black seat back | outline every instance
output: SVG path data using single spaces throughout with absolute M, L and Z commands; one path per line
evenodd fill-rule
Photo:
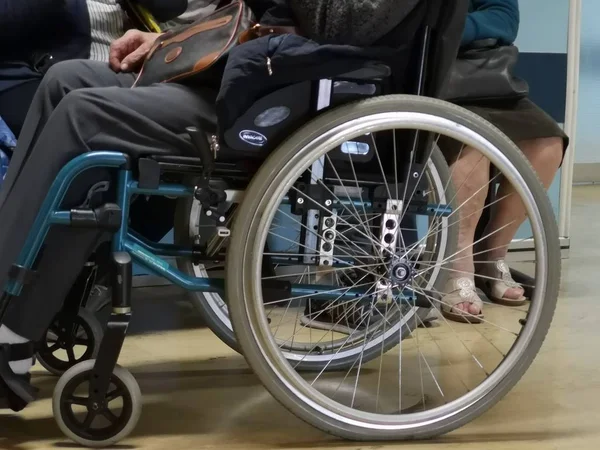
M 456 59 L 462 38 L 469 6 L 469 0 L 429 0 L 428 24 L 432 30 L 431 46 L 429 50 L 428 77 L 424 95 L 431 97 L 439 98 L 445 87 L 452 65 Z
M 401 24 L 380 42 L 375 49 L 360 49 L 351 47 L 310 44 L 295 36 L 266 38 L 242 46 L 232 52 L 217 103 L 223 151 L 219 158 L 257 157 L 262 159 L 289 135 L 326 108 L 361 98 L 392 93 L 410 93 L 437 97 L 442 90 L 452 63 L 456 58 L 468 8 L 468 0 L 424 0 Z M 320 82 L 321 77 L 327 77 L 330 85 L 327 91 Z M 325 103 L 321 102 L 323 95 L 327 97 Z

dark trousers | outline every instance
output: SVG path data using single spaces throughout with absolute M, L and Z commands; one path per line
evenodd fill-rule
M 34 97 L 42 78 L 32 80 L 5 91 L 0 92 L 0 116 L 6 123 L 17 138 L 21 132 L 25 119 L 31 103 Z
M 133 156 L 148 154 L 194 154 L 194 149 L 185 131 L 186 127 L 196 125 L 202 120 L 215 121 L 214 110 L 215 93 L 210 90 L 175 84 L 165 84 L 131 89 L 134 79 L 132 74 L 115 74 L 105 64 L 86 61 L 68 61 L 53 66 L 45 76 L 35 96 L 27 117 L 0 196 L 0 287 L 5 285 L 10 268 L 16 261 L 47 192 L 59 171 L 70 160 L 83 153 L 96 150 L 122 151 Z M 38 275 L 35 282 L 26 286 L 22 294 L 11 302 L 2 321 L 7 327 L 30 340 L 40 340 L 61 305 L 77 275 L 102 238 L 102 234 L 95 230 L 54 227 L 47 237 L 43 253 L 37 264 Z M 109 170 L 95 169 L 82 174 L 71 187 L 63 203 L 64 208 L 77 207 L 84 201 L 89 189 L 99 181 L 111 181 Z

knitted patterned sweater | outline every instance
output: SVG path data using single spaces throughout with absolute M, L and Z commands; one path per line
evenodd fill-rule
M 299 24 L 304 32 L 308 33 L 310 38 L 322 42 L 341 43 L 360 46 L 369 46 L 387 34 L 400 24 L 422 0 L 290 0 L 290 5 Z

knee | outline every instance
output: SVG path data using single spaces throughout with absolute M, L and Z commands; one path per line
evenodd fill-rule
M 534 165 L 538 161 L 546 165 L 553 167 L 558 167 L 562 161 L 564 153 L 564 143 L 562 138 L 558 137 L 551 137 L 547 138 L 540 138 L 528 141 L 522 142 L 520 146 L 523 151 Z
M 86 120 L 87 113 L 90 105 L 93 101 L 95 88 L 82 88 L 68 92 L 61 101 L 58 106 L 55 114 L 61 115 L 62 114 L 66 114 Z
M 451 169 L 453 174 L 453 178 L 458 179 L 469 180 L 468 184 L 472 187 L 478 186 L 489 181 L 490 165 L 490 161 L 486 158 L 477 150 L 469 147 L 466 147 L 461 150 L 452 164 Z
M 56 107 L 48 124 L 52 123 L 52 126 L 61 129 L 67 128 L 73 130 L 79 138 L 84 141 L 98 131 L 96 126 L 98 121 L 98 110 L 95 103 L 95 97 L 92 92 L 95 88 L 84 88 L 68 92 L 60 101 Z M 80 143 L 84 146 L 84 142 Z
M 85 68 L 87 61 L 83 60 L 72 60 L 57 63 L 48 70 L 43 79 L 40 88 L 44 90 L 53 102 L 57 103 L 71 91 L 83 87 L 81 75 Z

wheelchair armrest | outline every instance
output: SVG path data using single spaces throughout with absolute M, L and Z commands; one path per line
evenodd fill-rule
M 391 68 L 385 64 L 379 63 L 371 63 L 366 65 L 360 69 L 344 74 L 334 77 L 337 79 L 352 81 L 364 81 L 387 78 L 391 76 L 392 72 Z

